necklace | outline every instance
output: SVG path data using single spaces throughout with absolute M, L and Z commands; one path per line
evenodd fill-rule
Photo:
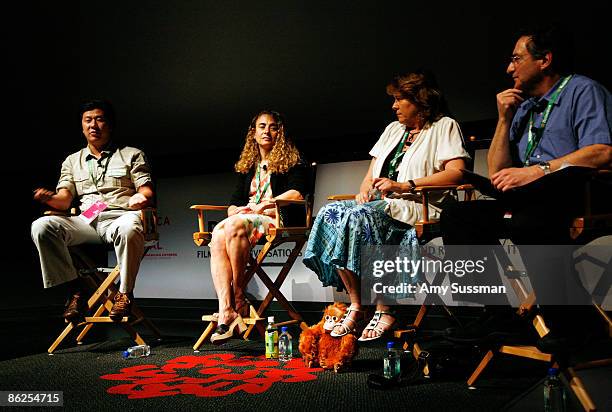
M 421 130 L 420 130 L 417 131 L 413 130 L 408 133 L 408 136 L 404 144 L 402 151 L 404 151 L 405 152 L 412 144 L 416 139 L 416 137 L 420 134 Z

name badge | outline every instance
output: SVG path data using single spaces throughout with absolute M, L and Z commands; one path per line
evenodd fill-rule
M 98 200 L 91 206 L 86 210 L 81 213 L 78 217 L 82 219 L 85 223 L 89 224 L 95 220 L 101 212 L 109 206 L 105 202 Z

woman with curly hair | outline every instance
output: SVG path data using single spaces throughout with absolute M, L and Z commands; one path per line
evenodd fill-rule
M 249 306 L 244 295 L 242 279 L 251 249 L 276 221 L 274 199 L 301 200 L 305 191 L 306 179 L 305 170 L 298 151 L 286 134 L 282 116 L 274 111 L 262 111 L 252 119 L 246 136 L 246 140 L 239 159 L 235 166 L 237 174 L 237 184 L 228 209 L 228 217 L 215 226 L 210 244 L 212 277 L 219 303 L 218 326 L 211 338 L 211 342 L 218 344 L 225 342 L 233 336 L 235 328 L 241 334 L 248 328 L 241 317 L 248 315 Z M 283 210 L 281 221 L 288 222 L 292 216 Z
M 360 269 L 361 247 L 369 245 L 396 245 L 418 260 L 418 243 L 413 225 L 422 218 L 422 207 L 419 196 L 408 199 L 393 199 L 384 196 L 390 192 L 406 193 L 417 186 L 454 184 L 459 182 L 462 176 L 460 169 L 465 168 L 465 159 L 470 157 L 464 148 L 462 135 L 458 123 L 450 117 L 446 117 L 444 100 L 433 79 L 423 73 L 408 73 L 394 79 L 387 87 L 387 93 L 393 97 L 392 108 L 398 120 L 388 125 L 370 152 L 372 160 L 354 201 L 330 203 L 320 210 L 313 225 L 304 258 L 305 265 L 317 273 L 324 286 L 335 286 L 340 290 L 347 289 L 351 304 L 343 319 L 333 328 L 332 336 L 343 336 L 350 333 L 356 333 L 359 326 L 366 322 L 361 300 L 361 274 Z M 378 299 L 374 316 L 361 334 L 360 341 L 376 340 L 396 324 L 395 313 L 382 303 L 386 299 Z M 449 196 L 441 195 L 437 197 L 431 196 L 430 217 L 437 217 L 442 201 Z M 410 281 L 404 278 L 398 282 Z

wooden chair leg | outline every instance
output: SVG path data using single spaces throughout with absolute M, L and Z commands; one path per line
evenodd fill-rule
M 148 329 L 153 333 L 158 340 L 162 340 L 162 335 L 159 329 L 147 318 L 139 307 L 133 302 L 131 309 L 131 313 L 137 320 L 131 324 L 133 325 L 139 322 L 143 322 Z M 114 296 L 118 291 L 118 287 L 114 282 L 115 276 L 113 280 L 113 283 L 109 284 L 108 289 L 110 293 L 106 300 L 111 302 Z M 109 312 L 110 312 L 110 308 L 107 308 Z M 116 270 L 119 270 L 117 266 Z
M 475 370 L 469 378 L 467 382 L 468 386 L 472 386 L 477 379 L 484 370 L 493 357 L 494 353 L 491 349 L 485 355 Z
M 267 294 L 257 309 L 257 317 L 259 318 L 263 315 L 275 297 L 281 306 L 286 310 L 291 318 L 299 323 L 301 329 L 303 330 L 309 326 L 304 322 L 302 317 L 280 291 L 281 287 L 297 258 L 305 242 L 305 240 L 297 240 L 293 249 L 290 255 L 285 262 L 281 270 L 273 282 L 261 266 L 261 263 L 266 254 L 277 245 L 267 243 L 258 255 L 257 259 L 254 263 L 251 276 L 257 274 L 260 279 L 269 290 Z M 260 321 L 254 324 L 250 324 L 247 329 L 243 337 L 246 341 L 255 327 L 262 336 L 265 334 L 265 327 Z
M 246 331 L 243 335 L 243 340 L 248 340 L 249 337 L 253 329 L 257 327 L 259 333 L 263 336 L 265 335 L 265 329 L 261 322 L 257 322 L 249 323 Z M 259 311 L 255 309 L 251 304 L 250 307 L 250 319 L 260 319 Z M 260 310 L 262 308 L 263 302 L 260 306 Z M 263 308 L 262 313 L 266 310 Z
M 89 308 L 94 307 L 100 300 L 104 298 L 108 298 L 107 293 L 108 290 L 114 288 L 114 292 L 116 292 L 116 288 L 114 285 L 115 280 L 119 277 L 120 271 L 117 265 L 112 271 L 102 282 L 88 301 Z
M 146 344 L 146 343 L 134 328 L 134 327 L 127 322 L 125 317 L 123 321 L 119 323 L 127 332 L 131 337 L 138 345 L 142 345 Z M 112 292 L 108 299 L 103 304 L 104 308 L 109 312 L 111 311 L 113 304 L 111 300 L 112 296 L 115 296 Z M 117 322 L 113 322 L 111 319 L 111 322 L 115 323 Z
M 418 359 L 420 355 L 423 351 L 418 343 L 414 343 L 412 352 L 414 359 Z M 426 362 L 423 368 L 423 374 L 425 377 L 429 377 L 430 373 L 429 366 L 427 362 Z
M 418 312 L 414 322 L 413 323 L 414 327 L 416 327 L 418 328 L 422 322 L 428 310 L 426 305 L 423 304 L 419 309 L 419 312 Z
M 48 351 L 49 354 L 53 354 L 53 353 L 70 332 L 74 329 L 76 325 L 73 323 L 69 323 L 60 334 L 52 344 L 49 348 Z
M 118 266 L 105 278 L 98 273 L 100 283 L 98 286 L 93 279 L 89 278 L 90 282 L 97 286 L 92 296 L 88 299 L 87 306 L 88 311 L 100 303 L 99 308 L 94 313 L 94 317 L 98 317 L 103 313 L 107 302 L 113 297 L 115 292 L 113 290 L 115 280 L 119 275 L 119 269 Z M 93 326 L 92 324 L 88 324 L 77 338 L 77 342 L 80 342 Z M 109 291 L 111 291 L 111 295 L 109 296 Z M 100 301 L 105 300 L 101 304 Z
M 279 303 L 288 313 L 291 318 L 302 321 L 301 315 L 296 311 L 288 300 L 284 296 L 280 291 L 280 286 L 285 279 L 278 276 L 276 282 L 272 282 L 265 272 L 260 268 L 259 268 L 257 272 L 258 275 L 262 281 L 266 286 L 268 288 L 269 292 Z M 259 313 L 263 315 L 263 312 Z
M 134 306 L 133 308 L 132 306 L 132 313 L 140 319 L 142 319 L 142 321 L 145 325 L 153 334 L 156 338 L 156 339 L 161 340 L 162 336 L 161 332 L 152 321 L 145 317 L 140 308 L 138 308 Z
M 213 321 L 209 322 L 206 328 L 194 345 L 193 348 L 194 351 L 197 351 L 205 341 L 206 341 L 216 328 L 217 324 L 217 323 Z
M 266 242 L 260 251 L 255 259 L 251 259 L 249 264 L 249 268 L 245 277 L 243 287 L 249 282 L 256 272 L 257 270 L 261 270 L 261 264 L 272 246 L 272 242 Z M 249 324 L 247 330 L 243 335 L 243 339 L 247 341 L 255 326 L 263 337 L 265 333 L 265 328 L 257 323 L 253 324 Z M 257 311 L 257 316 L 259 319 L 271 301 L 271 297 L 269 300 L 267 296 L 264 300 L 260 305 Z
M 248 325 L 246 332 L 243 334 L 243 338 L 244 340 L 248 340 L 249 337 L 253 330 L 256 326 L 256 324 L 250 324 L 252 325 Z M 258 331 L 261 335 L 262 331 L 258 329 Z M 264 332 L 265 334 L 265 329 Z
M 127 323 L 121 323 L 121 325 L 127 332 L 131 337 L 138 345 L 143 345 L 147 343 L 144 340 L 132 326 Z
M 598 304 L 594 304 L 594 306 L 597 311 L 604 321 L 605 322 L 609 337 L 612 337 L 612 320 L 608 315 L 604 309 Z
M 597 410 L 595 405 L 588 392 L 584 386 L 581 379 L 578 377 L 573 368 L 570 367 L 565 369 L 564 374 L 566 378 L 571 389 L 574 393 L 580 402 L 584 410 L 588 412 L 592 412 Z
M 105 310 L 109 312 L 111 311 L 113 304 L 111 300 L 112 296 L 114 296 L 114 293 L 111 293 L 100 306 L 96 311 L 92 317 L 86 317 L 87 324 L 86 327 L 87 330 L 84 329 L 78 337 L 82 340 L 87 332 L 90 330 L 94 323 L 103 322 L 113 323 L 117 323 L 107 317 L 102 317 L 100 316 Z M 144 340 L 131 324 L 127 322 L 128 318 L 124 317 L 120 324 L 127 332 L 137 344 L 141 345 L 146 343 Z
M 99 285 L 90 277 L 84 277 L 85 281 L 90 284 L 95 290 L 92 296 L 88 299 L 87 310 L 89 310 L 98 303 L 100 299 L 104 297 L 105 288 L 103 288 L 103 284 Z M 53 353 L 70 332 L 77 326 L 71 322 L 60 334 L 50 347 L 48 353 Z M 85 336 L 94 325 L 89 323 L 84 328 L 78 336 L 76 340 L 79 345 Z M 98 310 L 103 309 L 103 305 L 102 304 Z M 117 277 L 119 273 L 117 268 Z
M 273 283 L 270 278 L 261 267 L 262 266 L 256 268 L 256 272 L 264 284 L 268 287 L 269 291 L 264 301 L 270 303 L 273 297 L 287 310 L 292 318 L 298 320 L 302 320 L 301 316 L 281 293 L 280 288 L 284 282 L 289 273 L 303 246 L 306 241 L 296 241 L 295 246 L 290 255 L 285 262 L 280 272 Z
M 409 331 L 419 327 L 427 314 L 429 306 L 436 305 L 440 305 L 444 310 L 447 316 L 452 319 L 458 324 L 461 325 L 461 323 L 446 305 L 442 299 L 436 294 L 428 294 L 425 298 L 424 302 L 421 305 L 414 321 L 411 325 L 408 325 Z M 434 277 L 430 285 L 440 285 L 443 283 L 445 276 L 444 272 L 438 272 Z
M 88 283 L 94 291 L 87 301 L 87 309 L 88 313 L 95 306 L 99 305 L 92 316 L 86 316 L 84 322 L 77 325 L 73 323 L 68 324 L 48 349 L 48 353 L 52 354 L 61 343 L 76 326 L 85 325 L 83 329 L 76 338 L 77 344 L 81 344 L 84 339 L 95 323 L 103 322 L 116 323 L 107 316 L 101 316 L 105 310 L 110 312 L 113 304 L 112 300 L 118 289 L 115 283 L 120 274 L 120 269 L 118 264 L 109 272 L 94 271 L 93 275 L 83 276 L 84 281 Z M 128 324 L 129 317 L 124 317 L 120 324 L 137 344 L 145 344 L 144 340 L 132 325 L 142 321 L 151 332 L 159 339 L 161 339 L 161 333 L 157 327 L 149 320 L 144 315 L 140 308 L 133 304 L 131 313 L 137 320 Z M 74 258 L 80 263 L 78 267 L 89 268 L 93 268 L 97 267 L 94 261 L 88 257 L 82 254 L 76 254 Z M 148 247 L 145 252 L 146 255 Z
M 81 344 L 85 337 L 88 332 L 93 328 L 94 324 L 92 323 L 87 323 L 76 339 L 77 343 L 77 344 Z M 96 317 L 100 316 L 104 311 L 105 308 L 103 304 L 98 307 L 98 309 L 94 312 L 93 316 Z

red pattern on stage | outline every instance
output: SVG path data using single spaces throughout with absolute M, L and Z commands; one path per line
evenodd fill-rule
M 258 394 L 266 391 L 276 383 L 308 382 L 317 378 L 316 373 L 321 372 L 321 368 L 306 368 L 301 359 L 294 359 L 284 364 L 276 360 L 268 360 L 263 356 L 247 356 L 237 357 L 233 354 L 212 354 L 201 356 L 182 356 L 167 361 L 164 365 L 160 366 L 150 364 L 133 366 L 121 369 L 119 373 L 104 375 L 100 379 L 131 382 L 107 388 L 109 394 L 127 395 L 129 399 L 140 399 L 167 396 L 184 395 L 193 395 L 199 397 L 213 397 L 224 396 L 241 391 L 251 394 Z

